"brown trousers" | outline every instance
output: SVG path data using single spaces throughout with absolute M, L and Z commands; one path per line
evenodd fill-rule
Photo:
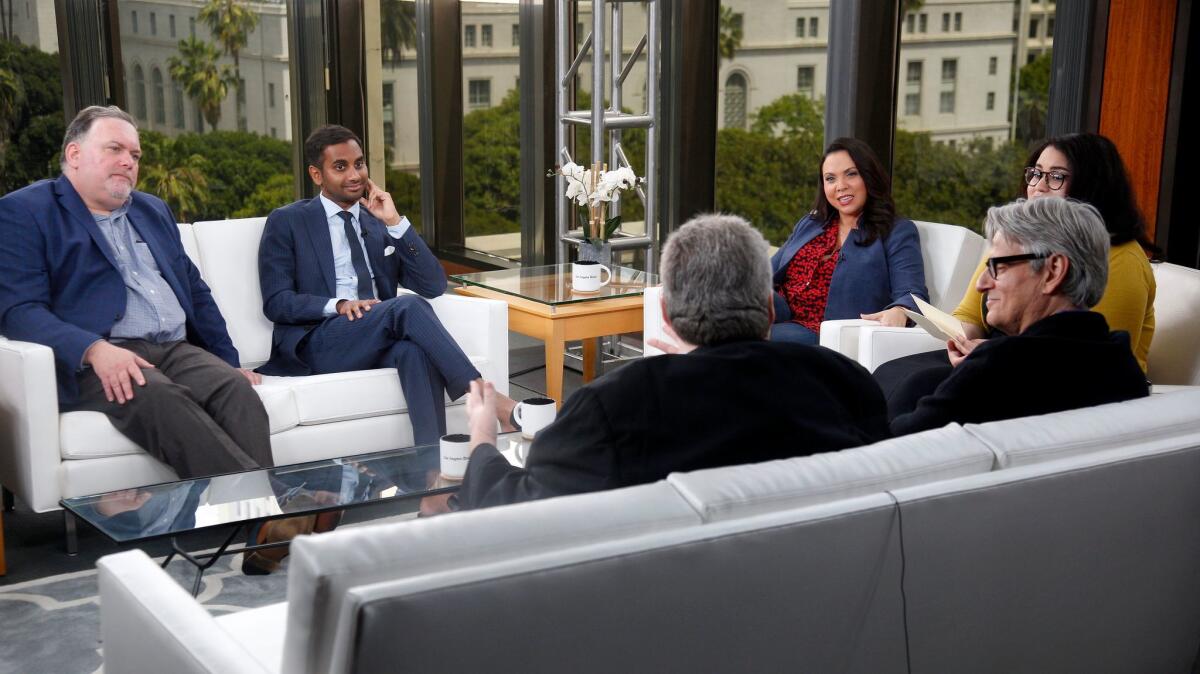
M 182 479 L 273 466 L 268 419 L 263 403 L 244 375 L 207 351 L 183 341 L 158 344 L 135 340 L 117 344 L 154 364 L 155 368 L 142 370 L 147 383 L 141 387 L 134 384 L 134 396 L 123 405 L 107 401 L 99 379 L 90 368 L 78 376 L 80 399 L 68 410 L 90 410 L 105 413 L 119 432 L 174 469 Z

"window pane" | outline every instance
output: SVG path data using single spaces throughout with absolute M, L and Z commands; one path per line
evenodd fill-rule
M 65 127 L 57 26 L 53 2 L 21 2 L 12 13 L 5 12 L 9 33 L 0 32 L 0 110 L 0 188 L 0 196 L 42 179 L 59 175 L 59 153 Z
M 763 233 L 772 246 L 782 245 L 799 219 L 812 208 L 818 183 L 819 159 L 823 150 L 828 31 L 821 32 L 821 24 L 828 26 L 829 3 L 786 0 L 723 0 L 718 84 L 720 100 L 716 163 L 716 207 L 719 211 L 740 214 Z M 742 15 L 741 34 L 736 38 L 726 16 Z M 793 32 L 804 41 L 790 39 Z
M 272 2 L 233 2 L 231 15 L 201 13 L 208 3 L 204 0 L 180 0 L 171 3 L 128 0 L 119 5 L 148 20 L 147 30 L 135 31 L 132 22 L 121 21 L 121 55 L 131 77 L 127 82 L 127 100 L 142 123 L 141 140 L 144 151 L 138 187 L 165 199 L 181 222 L 234 217 L 263 216 L 295 199 L 291 153 L 291 107 L 287 103 L 290 84 L 286 5 Z M 188 34 L 174 38 L 169 37 L 177 22 L 187 21 Z M 213 25 L 234 26 L 224 32 L 214 32 Z M 213 5 L 229 12 L 229 4 Z M 166 31 L 158 23 L 165 18 Z
M 465 245 L 470 249 L 513 260 L 520 260 L 520 155 L 518 78 L 519 74 L 519 44 L 498 50 L 481 50 L 464 57 L 463 70 L 465 102 L 463 124 Z M 461 2 L 462 22 L 469 28 L 479 27 L 480 47 L 493 46 L 492 25 L 519 25 L 518 4 L 503 2 Z M 467 33 L 468 40 L 474 40 L 474 29 Z
M 1020 175 L 1028 144 L 1044 135 L 1044 118 L 1049 88 L 1049 42 L 1029 39 L 1029 24 L 1021 21 L 1022 4 L 1032 21 L 1054 16 L 1054 4 L 1042 3 L 961 4 L 952 19 L 953 31 L 934 43 L 901 35 L 900 62 L 929 61 L 935 75 L 921 84 L 905 80 L 895 139 L 893 173 L 893 189 L 899 214 L 913 219 L 961 225 L 979 231 L 988 207 L 1008 202 L 1020 194 Z M 1032 52 L 1046 53 L 1029 66 L 1021 67 Z
M 385 184 L 399 212 L 407 217 L 414 227 L 428 239 L 433 233 L 422 229 L 420 161 L 420 146 L 417 67 L 418 61 L 418 34 L 416 20 L 416 3 L 412 0 L 380 0 L 381 30 L 380 43 L 383 56 L 381 77 L 382 97 L 382 110 L 367 110 L 370 117 L 381 116 L 385 156 Z

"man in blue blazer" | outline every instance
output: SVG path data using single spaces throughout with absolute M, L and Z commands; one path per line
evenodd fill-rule
M 0 206 L 0 331 L 10 338 L 48 345 L 54 352 L 60 410 L 96 410 L 108 415 L 118 430 L 186 478 L 272 465 L 267 413 L 252 387 L 261 377 L 239 367 L 239 358 L 209 289 L 184 251 L 174 216 L 163 200 L 135 189 L 141 152 L 135 121 L 118 107 L 91 106 L 80 112 L 67 128 L 62 149 L 62 175 L 54 180 L 44 180 L 2 197 Z
M 480 374 L 439 321 L 426 299 L 440 296 L 448 285 L 441 265 L 407 220 L 398 213 L 390 196 L 369 179 L 361 142 L 355 134 L 343 126 L 327 125 L 315 130 L 305 142 L 304 152 L 310 178 L 322 191 L 315 199 L 299 201 L 271 212 L 260 243 L 259 270 L 265 315 L 275 323 L 271 358 L 259 371 L 271 375 L 304 375 L 389 367 L 397 368 L 417 444 L 435 443 L 446 430 L 444 396 L 461 397 Z M 505 397 L 498 413 L 507 425 L 513 402 Z M 417 295 L 396 293 L 399 284 Z

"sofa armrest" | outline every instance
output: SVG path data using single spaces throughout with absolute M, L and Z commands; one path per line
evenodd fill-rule
M 497 391 L 507 394 L 509 389 L 508 308 L 505 301 L 466 297 L 450 293 L 446 293 L 429 301 L 439 319 L 467 355 L 486 358 L 488 362 L 481 373 L 485 379 L 493 383 Z
M 246 649 L 220 627 L 214 618 L 172 578 L 139 549 L 102 557 L 97 563 L 101 611 L 101 628 L 106 672 L 244 673 L 265 674 L 265 670 Z
M 662 351 L 649 345 L 649 339 L 656 339 L 665 340 L 664 323 L 661 308 L 662 286 L 658 286 L 645 289 L 643 300 L 644 304 L 643 311 L 643 357 L 662 355 Z
M 820 326 L 819 341 L 820 345 L 838 352 L 853 360 L 858 361 L 858 342 L 860 329 L 869 326 L 878 326 L 879 322 L 860 319 L 824 320 Z
M 947 347 L 944 342 L 930 335 L 924 330 L 920 328 L 886 327 L 877 324 L 863 327 L 858 332 L 857 361 L 872 372 L 885 362 L 906 356 L 932 351 L 943 350 Z
M 58 472 L 60 461 L 59 416 L 54 358 L 52 350 L 44 345 L 0 338 L 0 484 L 14 493 L 35 512 L 43 512 L 57 509 L 60 496 Z

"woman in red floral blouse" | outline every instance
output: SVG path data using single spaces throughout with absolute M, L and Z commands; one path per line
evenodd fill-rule
M 860 317 L 891 326 L 903 326 L 908 322 L 902 308 L 916 309 L 911 294 L 927 299 L 918 232 L 911 220 L 896 217 L 890 190 L 890 179 L 870 147 L 857 139 L 839 138 L 827 147 L 821 163 L 821 188 L 813 211 L 800 220 L 789 239 L 772 258 L 776 316 L 770 339 L 817 344 L 821 321 Z

